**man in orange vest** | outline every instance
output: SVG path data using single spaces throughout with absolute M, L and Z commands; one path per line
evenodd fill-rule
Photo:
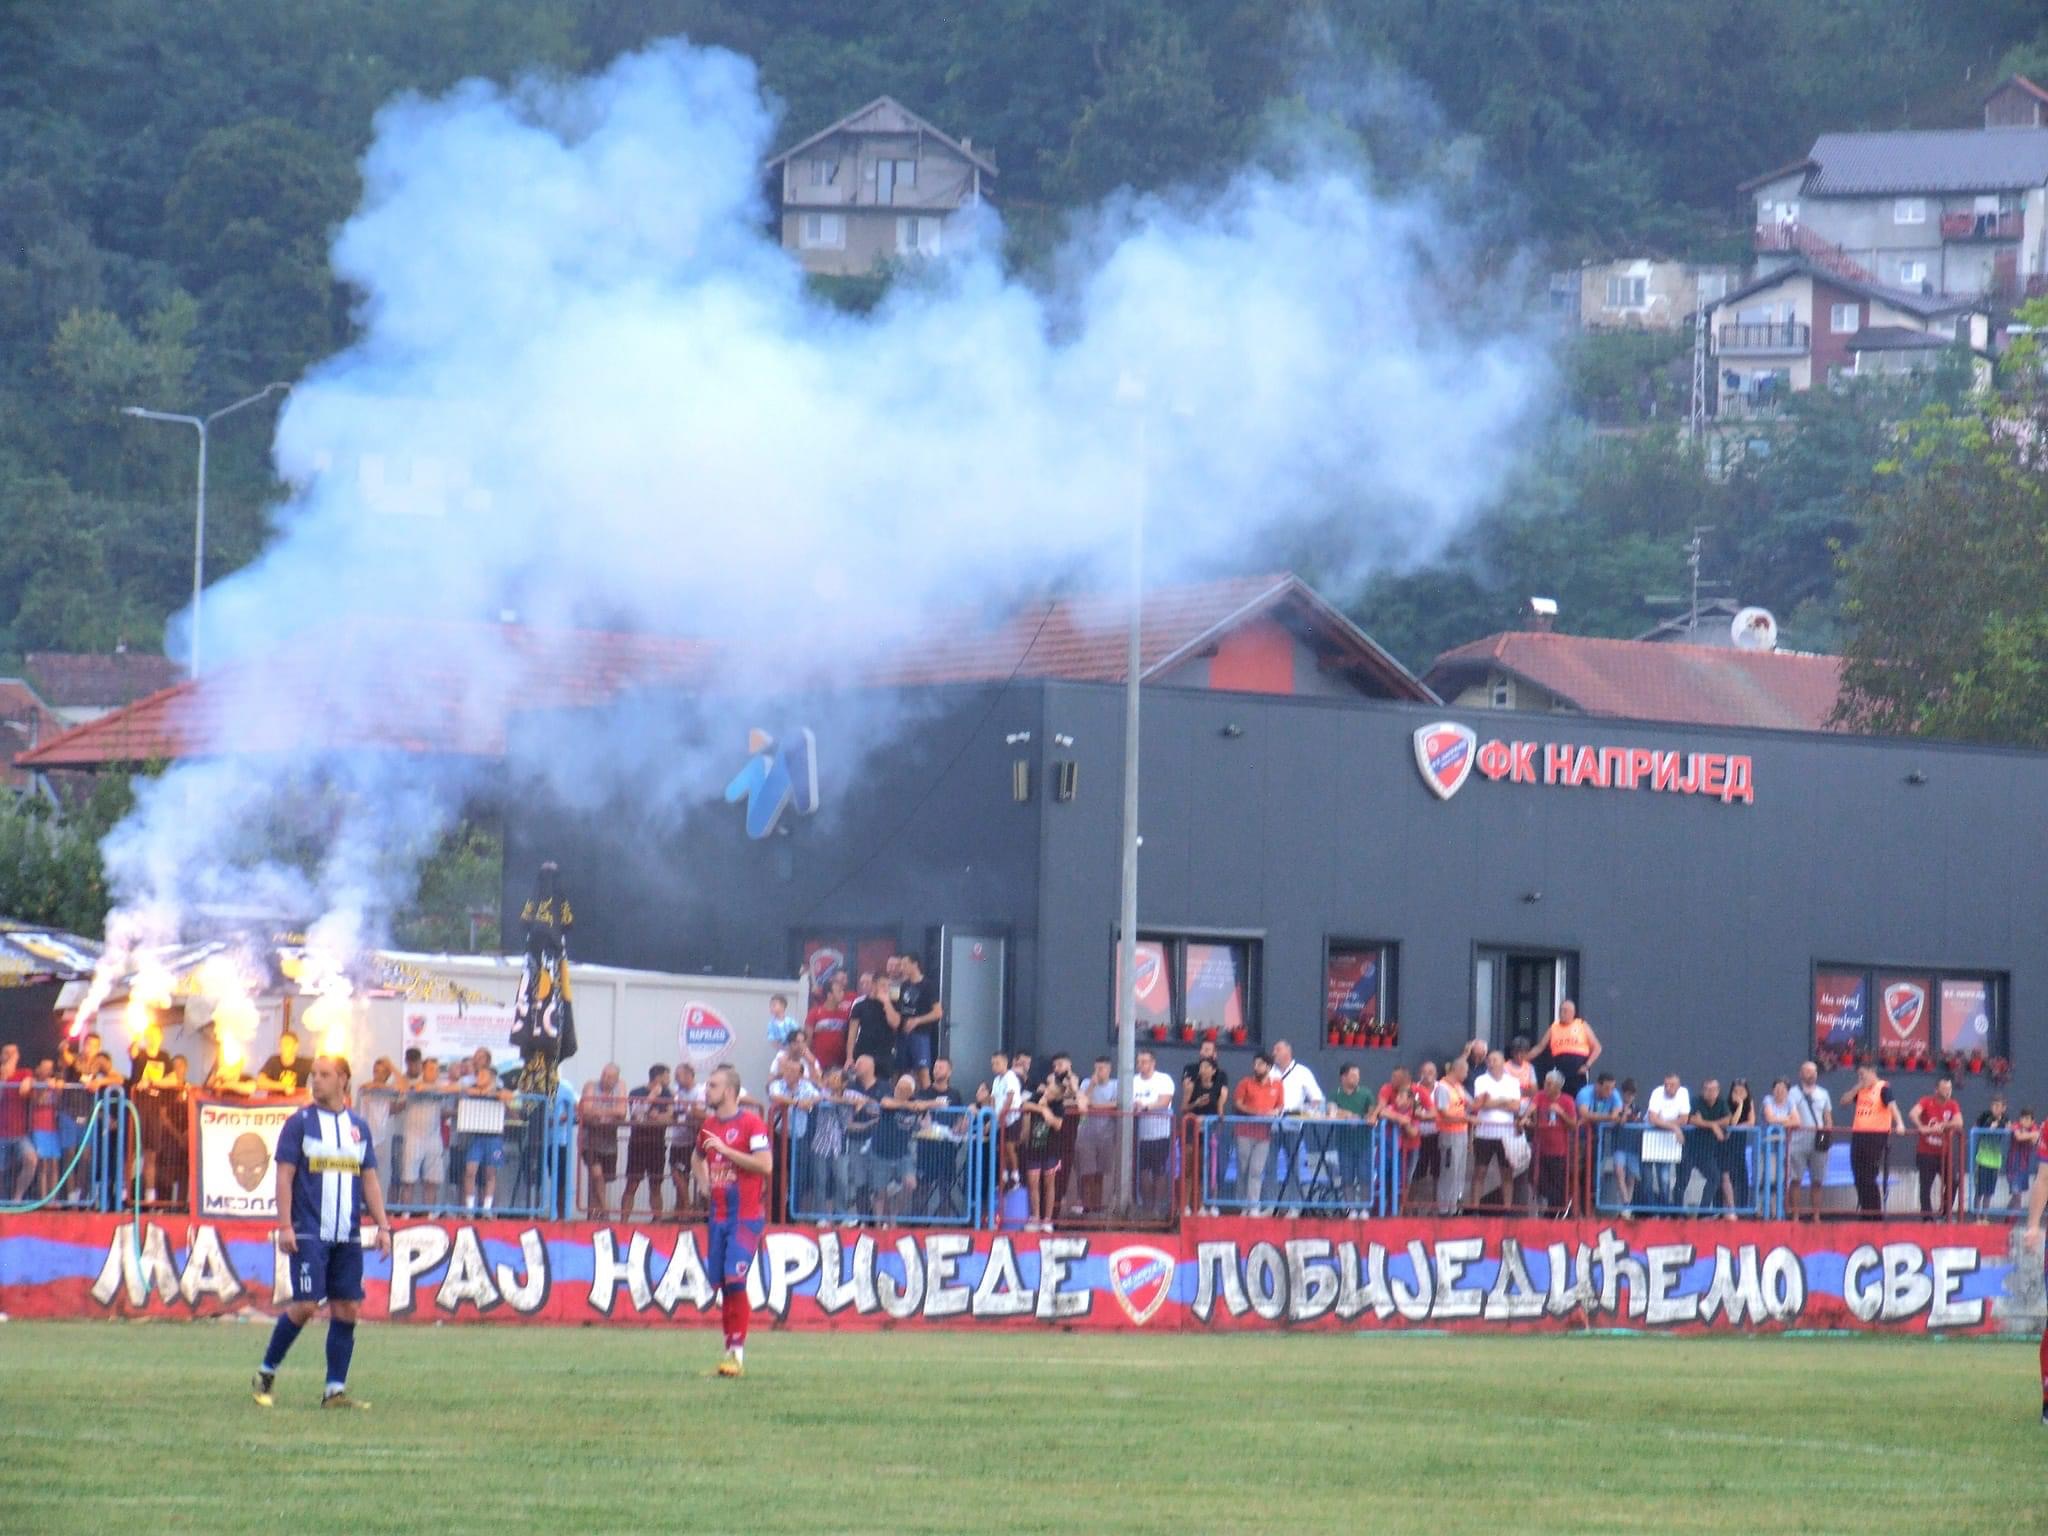
M 1883 1204 L 1882 1177 L 1889 1137 L 1904 1132 L 1904 1124 L 1889 1085 L 1877 1077 L 1876 1068 L 1867 1062 L 1859 1065 L 1857 1085 L 1841 1094 L 1839 1103 L 1853 1107 L 1850 1148 L 1859 1209 L 1865 1215 L 1881 1215 Z
M 1564 1092 L 1573 1099 L 1586 1084 L 1590 1070 L 1602 1051 L 1600 1042 L 1588 1023 L 1578 1014 L 1574 1000 L 1564 999 L 1560 1005 L 1558 1016 L 1545 1030 L 1536 1043 L 1534 1054 L 1539 1057 L 1547 1053 L 1553 1066 L 1564 1075 Z
M 1456 1214 L 1464 1202 L 1470 1161 L 1472 1100 L 1465 1086 L 1468 1073 L 1466 1057 L 1451 1058 L 1434 1090 L 1434 1106 L 1439 1148 L 1439 1171 L 1436 1195 L 1439 1214 Z

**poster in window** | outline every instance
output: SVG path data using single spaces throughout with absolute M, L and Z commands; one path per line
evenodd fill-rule
M 1881 1051 L 1889 1049 L 1908 1056 L 1932 1051 L 1933 986 L 1931 978 L 1923 974 L 1879 972 L 1877 978 L 1877 1048 Z
M 1186 948 L 1186 990 L 1185 1021 L 1200 1030 L 1215 1029 L 1228 1034 L 1245 1026 L 1246 947 L 1238 944 L 1189 942 Z
M 1861 971 L 1821 969 L 1814 974 L 1814 1040 L 1817 1048 L 1839 1051 L 1860 1048 L 1865 1044 L 1868 1017 L 1868 985 L 1866 973 Z
M 856 983 L 859 974 L 882 975 L 889 959 L 899 952 L 898 944 L 892 936 L 865 938 L 856 945 Z
M 1170 1025 L 1173 1019 L 1171 970 L 1166 944 L 1160 941 L 1141 939 L 1136 946 L 1136 1024 L 1141 1031 L 1155 1025 Z M 1118 958 L 1119 997 L 1121 993 L 1121 951 L 1119 946 Z
M 1372 1032 L 1378 1024 L 1381 957 L 1381 951 L 1374 947 L 1359 949 L 1331 949 L 1326 964 L 1326 1024 L 1334 1028 Z
M 1940 1035 L 1942 1052 L 1980 1053 L 1992 1054 L 1991 1000 L 1989 985 L 1982 979 L 1945 979 L 1940 984 Z
M 804 966 L 814 996 L 821 996 L 827 989 L 833 975 L 849 972 L 852 950 L 850 939 L 843 935 L 814 935 L 805 939 L 802 946 Z M 850 991 L 856 978 L 847 973 L 847 984 Z

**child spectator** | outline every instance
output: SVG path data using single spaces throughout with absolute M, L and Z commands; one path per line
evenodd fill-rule
M 498 1168 L 502 1165 L 506 1108 L 516 1097 L 510 1090 L 501 1090 L 493 1067 L 479 1064 L 457 1112 L 457 1125 L 468 1137 L 464 1159 L 463 1186 L 465 1208 L 473 1213 L 480 1207 L 486 1213 L 493 1211 Z
M 2033 1110 L 2029 1107 L 2021 1110 L 2018 1120 L 2011 1129 L 2005 1164 L 2010 1203 L 2017 1205 L 2023 1203 L 2035 1176 L 2040 1130 Z
M 1981 1221 L 1991 1208 L 1999 1177 L 2004 1165 L 2010 1123 L 2003 1093 L 1994 1093 L 1988 1108 L 1976 1117 L 1975 1126 L 1980 1134 L 1973 1138 L 1974 1148 L 1973 1163 L 1975 1207 Z
M 800 1027 L 798 1021 L 790 1015 L 787 997 L 779 993 L 771 996 L 769 1004 L 770 1013 L 767 1029 L 769 1040 L 779 1046 L 787 1043 Z

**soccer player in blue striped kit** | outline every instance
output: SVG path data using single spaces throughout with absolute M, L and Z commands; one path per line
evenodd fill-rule
M 279 1258 L 287 1267 L 292 1299 L 277 1323 L 252 1385 L 257 1404 L 272 1407 L 275 1376 L 300 1332 L 325 1302 L 331 1315 L 326 1338 L 326 1383 L 321 1405 L 332 1408 L 367 1408 L 346 1390 L 363 1287 L 362 1219 L 366 1210 L 376 1229 L 376 1247 L 381 1254 L 390 1254 L 390 1226 L 378 1175 L 373 1139 L 365 1121 L 346 1106 L 350 1069 L 340 1057 L 320 1056 L 309 1079 L 313 1102 L 292 1115 L 280 1132 L 275 1155 L 279 1227 L 277 1241 Z

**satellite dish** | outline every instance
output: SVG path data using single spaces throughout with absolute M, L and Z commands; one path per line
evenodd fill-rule
M 1765 608 L 1753 606 L 1740 609 L 1731 622 L 1731 636 L 1733 645 L 1738 649 L 1754 652 L 1770 652 L 1776 649 L 1778 641 L 1778 626 L 1774 616 Z

